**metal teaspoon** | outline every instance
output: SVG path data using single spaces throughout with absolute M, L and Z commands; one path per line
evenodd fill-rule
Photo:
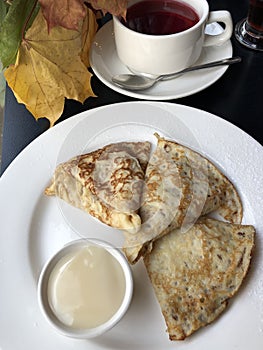
M 118 86 L 125 89 L 134 91 L 139 90 L 143 90 L 147 89 L 151 87 L 159 81 L 169 80 L 188 72 L 224 65 L 230 65 L 241 61 L 241 57 L 233 57 L 212 62 L 187 68 L 175 73 L 164 75 L 156 76 L 152 76 L 145 74 L 138 75 L 132 74 L 123 74 L 117 75 L 112 77 L 112 82 Z

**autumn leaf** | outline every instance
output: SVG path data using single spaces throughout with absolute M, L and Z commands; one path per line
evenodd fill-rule
M 55 27 L 48 33 L 47 25 L 42 13 L 40 10 L 31 27 L 27 32 L 18 52 L 16 63 L 5 70 L 5 77 L 9 86 L 10 86 L 19 102 L 25 104 L 26 108 L 31 112 L 36 119 L 45 117 L 49 120 L 51 127 L 58 120 L 63 111 L 65 98 L 73 99 L 84 102 L 87 97 L 94 96 L 90 83 L 91 74 L 90 74 L 80 58 L 82 47 L 83 33 L 82 35 L 83 23 L 79 26 L 79 30 L 70 30 L 60 27 Z M 87 15 L 91 22 L 94 23 L 92 11 L 88 11 Z
M 2 64 L 0 61 L 0 108 L 3 108 L 4 107 L 5 97 L 5 89 L 6 83 L 3 73 L 2 68 Z
M 120 16 L 118 15 L 125 17 L 126 13 L 127 6 L 128 2 L 127 0 L 88 0 L 87 2 L 91 4 L 92 7 L 96 10 L 102 10 L 105 15 L 108 12 L 112 14 L 113 15 Z
M 86 8 L 84 4 L 84 0 L 39 0 L 39 2 L 43 12 L 43 14 L 48 24 L 48 30 L 50 31 L 53 27 L 57 26 L 61 26 L 68 29 L 78 30 L 79 23 L 86 15 Z
M 85 17 L 85 3 L 90 6 L 95 10 L 102 10 L 105 15 L 108 12 L 114 15 L 120 15 L 125 17 L 128 0 L 55 0 L 39 0 L 39 3 L 42 9 L 45 18 L 48 24 L 48 29 L 50 30 L 56 26 L 61 26 L 68 29 L 73 29 L 77 30 L 79 21 Z
M 92 11 L 93 10 L 87 9 L 89 15 L 84 18 L 82 29 L 82 49 L 80 55 L 82 61 L 86 67 L 90 67 L 89 56 L 89 52 L 91 48 L 92 42 L 98 28 L 97 22 L 96 21 L 96 17 Z
M 12 5 L 8 6 L 0 0 L 1 4 L 0 11 L 1 11 L 0 18 L 0 59 L 2 63 L 4 68 L 11 64 L 15 63 L 17 52 L 21 42 L 23 32 L 29 27 L 31 23 L 28 18 L 34 19 L 36 15 L 37 5 L 36 0 L 13 0 Z
M 3 1 L 0 1 L 0 28 L 2 24 L 7 13 L 8 8 L 8 4 Z

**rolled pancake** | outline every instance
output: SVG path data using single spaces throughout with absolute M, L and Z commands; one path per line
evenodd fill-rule
M 218 317 L 226 307 L 228 301 L 238 290 L 249 268 L 254 239 L 255 231 L 253 226 L 245 226 L 223 222 L 206 218 L 202 218 L 197 221 L 194 226 L 186 232 L 175 230 L 154 242 L 152 252 L 144 257 L 144 262 L 165 319 L 170 340 L 182 340 L 200 328 L 210 323 Z
M 93 152 L 77 156 L 64 163 L 60 164 L 56 169 L 51 184 L 45 189 L 45 194 L 57 196 L 74 206 L 80 208 L 104 223 L 115 228 L 126 230 L 130 232 L 135 232 L 139 230 L 141 224 L 141 220 L 138 214 L 138 210 L 141 204 L 141 197 L 144 180 L 145 172 L 150 152 L 150 142 L 120 142 L 122 143 L 111 144 L 104 147 Z
M 228 221 L 235 223 L 241 223 L 243 210 L 240 198 L 234 186 L 213 163 L 197 152 L 175 142 L 162 138 L 156 133 L 158 141 L 157 146 L 148 164 L 146 171 L 146 184 L 140 214 L 142 221 L 141 229 L 135 236 L 125 232 L 125 241 L 123 249 L 130 263 L 134 263 L 149 250 L 151 250 L 151 245 L 154 240 L 168 233 L 172 230 L 179 227 L 184 231 L 188 229 L 200 216 L 207 214 L 217 209 L 218 214 Z

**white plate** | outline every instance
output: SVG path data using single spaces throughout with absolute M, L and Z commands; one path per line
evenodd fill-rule
M 217 67 L 205 70 L 188 73 L 175 79 L 161 82 L 149 89 L 141 92 L 136 92 L 123 89 L 113 84 L 111 80 L 114 75 L 125 73 L 131 73 L 128 69 L 119 59 L 117 54 L 115 45 L 112 20 L 101 28 L 96 35 L 90 51 L 90 63 L 94 72 L 101 81 L 110 88 L 122 94 L 140 99 L 157 100 L 167 100 L 179 98 L 194 94 L 206 88 L 218 80 L 224 74 L 228 67 L 227 66 Z M 232 57 L 232 46 L 230 40 L 220 46 L 215 46 L 204 48 L 199 59 L 195 64 L 201 64 L 226 58 Z M 216 22 L 208 26 L 208 31 L 213 35 L 220 33 L 223 29 Z
M 88 111 L 67 120 L 49 130 L 34 141 L 15 159 L 0 179 L 0 213 L 1 217 L 0 256 L 0 350 L 27 350 L 31 349 L 46 350 L 99 350 L 103 349 L 120 350 L 160 350 L 177 349 L 202 350 L 207 349 L 220 350 L 224 349 L 233 350 L 262 349 L 263 339 L 263 258 L 262 254 L 263 238 L 262 194 L 263 147 L 241 130 L 220 118 L 205 112 L 180 105 L 157 102 L 145 102 L 141 101 L 111 105 Z M 257 231 L 256 249 L 249 274 L 244 284 L 227 309 L 219 319 L 182 342 L 172 342 L 168 340 L 163 319 L 142 262 L 133 267 L 135 286 L 135 294 L 130 308 L 122 321 L 111 331 L 99 338 L 87 341 L 78 341 L 58 335 L 42 316 L 38 307 L 36 286 L 40 270 L 47 259 L 67 242 L 79 237 L 64 219 L 56 198 L 44 197 L 43 192 L 51 177 L 57 162 L 68 158 L 85 149 L 90 150 L 111 142 L 126 140 L 149 140 L 155 142 L 152 135 L 155 131 L 179 141 L 198 150 L 214 161 L 235 184 L 241 195 L 244 206 L 244 223 L 254 224 Z M 70 207 L 74 220 L 77 219 L 78 229 L 90 237 L 102 237 L 115 245 L 117 238 L 116 231 L 107 227 L 81 211 Z

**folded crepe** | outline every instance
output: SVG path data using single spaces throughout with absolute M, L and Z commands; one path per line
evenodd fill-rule
M 166 323 L 170 340 L 182 340 L 200 328 L 210 323 L 218 317 L 226 307 L 229 299 L 237 292 L 249 268 L 254 239 L 255 231 L 253 226 L 245 226 L 223 222 L 206 218 L 201 218 L 186 232 L 177 229 L 173 231 L 154 242 L 152 252 L 144 257 L 144 262 Z
M 234 186 L 213 163 L 200 154 L 186 147 L 175 142 L 164 139 L 155 134 L 158 140 L 157 146 L 147 166 L 145 178 L 146 183 L 140 213 L 142 224 L 140 230 L 134 235 L 130 235 L 127 231 L 125 234 L 125 241 L 123 249 L 127 258 L 130 263 L 134 263 L 147 252 L 151 250 L 152 242 L 158 238 L 168 233 L 172 230 L 179 227 L 184 231 L 188 229 L 200 216 L 207 214 L 215 210 L 225 219 L 234 223 L 240 223 L 242 219 L 242 205 L 238 194 Z
M 115 228 L 126 230 L 130 232 L 135 232 L 139 230 L 141 224 L 141 220 L 138 214 L 138 210 L 141 204 L 141 197 L 144 180 L 145 172 L 150 152 L 150 142 L 120 142 L 122 143 L 111 144 L 104 147 L 93 152 L 77 156 L 64 163 L 57 166 L 51 183 L 45 190 L 45 195 L 56 195 L 70 204 L 83 210 L 90 214 L 104 223 Z

